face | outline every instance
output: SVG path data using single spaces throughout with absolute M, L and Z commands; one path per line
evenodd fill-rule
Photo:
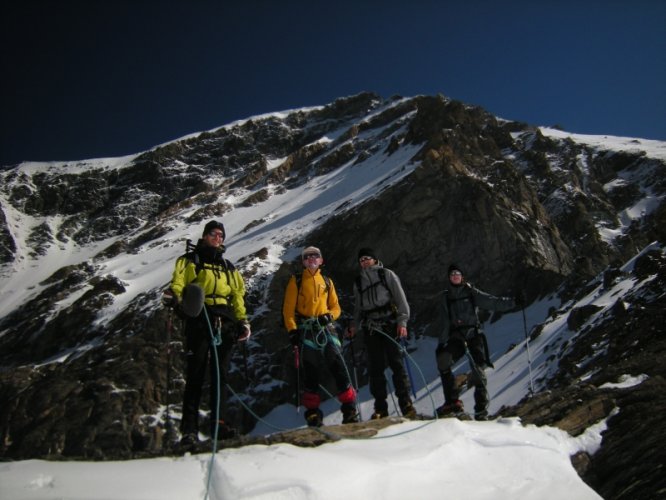
M 308 253 L 303 256 L 303 266 L 311 270 L 315 270 L 322 264 L 323 260 L 321 254 L 312 252 L 314 253 Z
M 462 282 L 463 277 L 461 272 L 456 270 L 455 270 L 449 273 L 449 277 L 450 281 L 453 285 L 460 285 Z
M 377 261 L 373 258 L 369 256 L 361 256 L 359 259 L 359 263 L 362 269 L 364 269 L 372 266 L 375 265 Z
M 216 248 L 221 246 L 224 240 L 222 231 L 218 229 L 215 229 L 205 234 L 204 240 L 207 245 Z

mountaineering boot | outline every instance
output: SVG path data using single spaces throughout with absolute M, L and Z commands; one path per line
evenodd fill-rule
M 320 427 L 323 423 L 323 412 L 318 408 L 313 409 L 308 409 L 305 413 L 305 419 L 308 426 L 313 427 Z
M 384 410 L 377 410 L 370 416 L 370 420 L 376 420 L 388 417 L 388 412 Z
M 474 418 L 474 420 L 479 421 L 485 421 L 489 420 L 489 416 L 487 412 L 481 412 L 479 413 L 475 413 Z
M 179 442 L 179 446 L 185 449 L 189 449 L 194 447 L 199 441 L 197 433 L 191 432 L 183 434 Z
M 342 417 L 343 415 L 342 422 L 344 424 L 355 423 L 359 422 L 359 418 L 358 413 L 354 405 L 350 403 L 344 403 L 341 406 Z
M 401 406 L 401 412 L 404 418 L 410 419 L 414 419 L 417 417 L 417 413 L 411 402 L 408 402 Z
M 457 414 L 462 413 L 464 410 L 462 400 L 457 399 L 450 403 L 446 403 L 438 408 L 437 409 L 437 415 L 441 417 L 449 416 L 453 416 Z

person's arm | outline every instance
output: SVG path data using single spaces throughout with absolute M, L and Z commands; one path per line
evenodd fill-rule
M 235 270 L 231 273 L 232 283 L 229 283 L 231 290 L 230 305 L 233 309 L 235 318 L 239 321 L 247 321 L 246 316 L 246 308 L 244 303 L 245 287 L 244 281 L 238 270 Z
M 171 283 L 170 288 L 178 298 L 182 297 L 182 292 L 185 286 L 185 259 L 181 257 L 177 259 L 173 270 Z
M 410 316 L 410 308 L 399 278 L 393 271 L 386 270 L 387 278 L 387 284 L 391 293 L 393 302 L 397 309 L 397 320 L 398 326 L 406 327 Z
M 475 304 L 480 308 L 488 310 L 501 312 L 513 309 L 516 305 L 514 299 L 509 297 L 500 297 L 492 295 L 475 288 L 471 288 L 475 298 Z
M 331 280 L 330 284 L 330 288 L 328 292 L 328 300 L 327 304 L 329 312 L 334 322 L 340 317 L 342 312 L 340 307 L 338 298 L 333 281 Z
M 297 329 L 297 325 L 295 317 L 296 315 L 296 306 L 298 290 L 297 289 L 296 280 L 294 276 L 292 276 L 289 281 L 286 288 L 283 304 L 283 320 L 285 328 L 288 332 L 290 332 Z

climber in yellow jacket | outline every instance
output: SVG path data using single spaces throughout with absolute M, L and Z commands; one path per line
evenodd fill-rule
M 287 285 L 283 305 L 283 321 L 290 338 L 291 343 L 299 357 L 299 366 L 303 374 L 303 391 L 302 404 L 306 408 L 305 417 L 308 426 L 321 426 L 323 421 L 323 414 L 319 407 L 321 400 L 319 393 L 320 369 L 325 365 L 335 379 L 344 423 L 358 422 L 358 414 L 355 407 L 356 393 L 351 382 L 342 357 L 340 342 L 334 323 L 342 314 L 334 284 L 329 277 L 322 275 L 320 267 L 323 263 L 322 253 L 318 248 L 310 246 L 304 249 L 301 255 L 303 266 L 302 274 L 292 276 Z
M 183 400 L 181 427 L 182 436 L 181 443 L 186 446 L 192 445 L 198 441 L 199 419 L 199 409 L 206 370 L 209 365 L 210 377 L 211 437 L 217 435 L 218 439 L 233 437 L 237 432 L 223 420 L 226 411 L 227 389 L 227 377 L 233 348 L 237 341 L 247 341 L 251 333 L 244 302 L 245 286 L 241 275 L 231 262 L 223 257 L 224 249 L 225 231 L 223 223 L 213 220 L 205 225 L 202 237 L 194 247 L 176 260 L 169 290 L 165 292 L 164 303 L 177 309 L 185 319 L 184 328 L 186 340 L 186 382 Z M 216 349 L 217 364 L 211 355 L 212 349 Z

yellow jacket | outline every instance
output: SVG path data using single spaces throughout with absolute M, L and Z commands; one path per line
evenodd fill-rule
M 313 274 L 305 268 L 301 277 L 300 290 L 298 289 L 296 276 L 292 276 L 287 285 L 283 306 L 283 318 L 285 327 L 288 332 L 297 328 L 297 316 L 309 318 L 329 313 L 335 321 L 342 314 L 333 282 L 329 278 L 330 286 L 327 293 L 327 285 L 319 269 Z
M 233 310 L 235 318 L 239 321 L 246 320 L 246 309 L 244 304 L 245 286 L 241 275 L 230 262 L 222 258 L 220 252 L 212 262 L 208 260 L 199 264 L 200 269 L 197 274 L 197 266 L 194 260 L 196 250 L 178 258 L 175 264 L 170 287 L 180 300 L 184 289 L 189 284 L 194 283 L 199 285 L 203 290 L 205 298 L 204 302 L 208 305 L 229 305 Z

